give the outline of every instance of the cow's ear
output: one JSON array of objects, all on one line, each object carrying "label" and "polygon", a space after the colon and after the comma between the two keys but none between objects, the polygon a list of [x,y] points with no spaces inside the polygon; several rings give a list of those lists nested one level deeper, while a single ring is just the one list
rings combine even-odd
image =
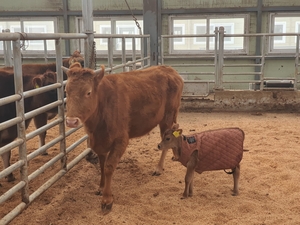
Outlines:
[{"label": "cow's ear", "polygon": [[96,82],[100,82],[102,79],[105,73],[105,69],[104,65],[101,65],[101,69],[96,70],[94,71],[95,77],[95,79],[98,81]]},{"label": "cow's ear", "polygon": [[43,86],[43,81],[41,76],[38,76],[34,77],[32,81],[33,83],[34,88],[38,88],[42,86]]},{"label": "cow's ear", "polygon": [[175,124],[172,126],[172,130],[177,130],[179,128],[179,124]]}]

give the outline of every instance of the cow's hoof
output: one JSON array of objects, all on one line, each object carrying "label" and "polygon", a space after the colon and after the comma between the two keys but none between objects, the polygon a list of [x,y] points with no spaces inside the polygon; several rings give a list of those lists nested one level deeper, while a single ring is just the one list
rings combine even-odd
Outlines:
[{"label": "cow's hoof", "polygon": [[102,192],[99,190],[95,192],[95,196],[96,195],[102,196]]},{"label": "cow's hoof", "polygon": [[152,174],[152,176],[160,176],[162,174],[160,172],[156,171],[155,170]]},{"label": "cow's hoof", "polygon": [[46,156],[47,154],[48,156],[48,152],[43,152],[42,155]]},{"label": "cow's hoof", "polygon": [[109,213],[110,212],[111,212],[112,207],[113,203],[113,202],[109,204],[101,204],[101,207],[103,215],[105,215]]},{"label": "cow's hoof", "polygon": [[16,180],[14,176],[12,175],[14,174],[10,174],[6,177],[7,181],[7,182],[11,182]]}]

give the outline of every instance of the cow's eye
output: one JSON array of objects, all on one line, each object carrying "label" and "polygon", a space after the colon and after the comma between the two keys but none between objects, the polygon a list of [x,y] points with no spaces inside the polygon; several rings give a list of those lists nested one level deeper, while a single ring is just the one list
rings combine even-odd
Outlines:
[{"label": "cow's eye", "polygon": [[87,96],[90,96],[91,92],[89,92],[88,91]]},{"label": "cow's eye", "polygon": [[167,139],[166,137],[166,141],[169,141],[170,140],[169,136]]}]

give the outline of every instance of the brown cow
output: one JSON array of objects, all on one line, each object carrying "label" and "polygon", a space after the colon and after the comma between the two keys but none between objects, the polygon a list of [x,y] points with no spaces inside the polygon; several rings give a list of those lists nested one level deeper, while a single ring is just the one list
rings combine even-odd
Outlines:
[{"label": "brown cow", "polygon": [[181,162],[187,169],[185,177],[185,188],[182,199],[193,195],[193,187],[194,171],[201,173],[205,171],[232,169],[232,171],[228,174],[233,174],[234,182],[233,195],[238,195],[238,186],[240,171],[240,162],[243,156],[243,152],[244,132],[238,128],[228,128],[224,129],[210,130],[190,135],[182,135],[182,129],[178,129],[179,125],[175,124],[172,128],[165,131],[163,138],[160,144],[158,144],[158,148],[162,150],[166,150],[172,147],[175,159]]},{"label": "brown cow", "polygon": [[[46,73],[46,71],[51,71],[56,72],[56,63],[48,63],[44,64],[23,64],[22,67],[22,73],[25,74],[29,74],[33,76]],[[47,120],[54,118],[57,113],[57,111],[52,111],[52,112],[40,114],[35,117],[34,121],[36,128],[39,128],[43,126],[47,123]],[[69,58],[63,59],[63,64],[65,67],[69,67],[71,65],[76,62],[79,62],[82,66],[84,62],[84,59],[82,55],[81,55],[79,51],[74,51],[74,53]],[[13,72],[14,67],[2,67],[4,68],[0,68],[0,75],[9,73],[13,76],[14,70]],[[44,145],[45,143],[46,132],[42,132],[39,136],[40,147]],[[8,87],[11,89],[6,92],[2,91],[3,95],[4,96],[8,96],[8,93],[14,93],[14,87],[10,86]],[[43,153],[47,155],[47,152]],[[37,104],[39,103],[34,103]],[[7,117],[2,117],[5,118]]]},{"label": "brown cow", "polygon": [[[51,63],[37,64],[31,63],[33,64],[23,64],[22,66],[22,70],[23,74],[29,74],[34,75],[43,74],[48,70],[55,72],[56,72],[56,63]],[[69,68],[69,66],[76,62],[79,62],[83,67],[84,63],[84,59],[82,55],[81,55],[79,51],[74,51],[74,53],[69,58],[63,59],[63,66]],[[4,68],[0,68],[1,71],[4,70],[11,72],[13,72],[13,67],[2,67]]]},{"label": "brown cow", "polygon": [[[39,87],[46,86],[51,84],[56,83],[56,72],[48,71],[41,75],[23,75],[23,90],[26,91]],[[24,99],[25,112],[28,112],[57,100],[57,94],[56,89],[34,96],[30,97]],[[0,98],[6,97],[14,94],[14,75],[9,72],[1,71],[0,76]],[[16,111],[15,102],[13,102],[8,104],[0,106],[0,123],[4,122],[13,118],[16,117]],[[0,148],[7,144],[13,141],[17,136],[17,127],[16,125],[0,131]],[[48,119],[53,118],[57,113],[57,107],[47,112],[41,114],[34,118],[35,123],[38,128],[46,124]],[[2,159],[4,164],[4,168],[10,167],[10,159],[11,151],[2,154]],[[7,178],[8,181],[12,181],[15,179],[12,173]],[[31,120],[30,118],[24,122],[26,127],[27,128]],[[46,132],[40,135],[40,139],[45,140]]]},{"label": "brown cow", "polygon": [[[102,212],[105,214],[111,211],[113,201],[113,197],[111,189],[111,182],[113,173],[121,157],[125,151],[130,138],[139,137],[144,135],[151,131],[155,126],[159,125],[162,134],[176,122],[177,115],[179,110],[183,85],[183,81],[179,74],[172,67],[162,66],[154,66],[146,69],[104,76],[104,67],[100,70],[95,71],[87,68],[83,68],[78,64],[73,64],[70,69],[62,68],[67,73],[68,79],[66,86],[67,103],[66,124],[69,127],[76,127],[82,122],[89,137],[90,142],[90,146],[99,157],[101,173],[100,186],[99,193],[102,194]],[[162,168],[163,164],[162,158],[158,167]],[[161,158],[166,157],[163,152]]]}]

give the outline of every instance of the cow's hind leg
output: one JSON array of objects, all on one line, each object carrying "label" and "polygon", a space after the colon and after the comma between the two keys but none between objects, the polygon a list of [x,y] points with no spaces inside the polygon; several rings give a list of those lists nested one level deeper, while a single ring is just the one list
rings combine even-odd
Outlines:
[{"label": "cow's hind leg", "polygon": [[185,177],[185,189],[182,197],[180,198],[183,199],[189,197],[191,197],[193,194],[193,184],[195,169],[198,163],[198,152],[196,149],[191,155],[189,160],[187,164],[187,171]]},{"label": "cow's hind leg", "polygon": [[[9,152],[6,152],[1,155],[4,166],[4,169],[8,168],[10,165],[11,151],[7,151]],[[11,173],[7,176],[6,177],[7,181],[10,182],[14,181],[15,179],[14,175]]]},{"label": "cow's hind leg", "polygon": [[102,194],[102,200],[101,205],[102,211],[104,215],[110,212],[113,204],[113,195],[111,190],[111,186],[112,176],[121,158],[125,151],[128,144],[128,139],[117,139],[111,147],[105,162],[104,169],[104,174],[105,180],[103,189]]},{"label": "cow's hind leg", "polygon": [[234,169],[233,176],[234,181],[233,194],[231,195],[236,196],[239,194],[239,185],[240,169],[240,165],[239,165]]}]

